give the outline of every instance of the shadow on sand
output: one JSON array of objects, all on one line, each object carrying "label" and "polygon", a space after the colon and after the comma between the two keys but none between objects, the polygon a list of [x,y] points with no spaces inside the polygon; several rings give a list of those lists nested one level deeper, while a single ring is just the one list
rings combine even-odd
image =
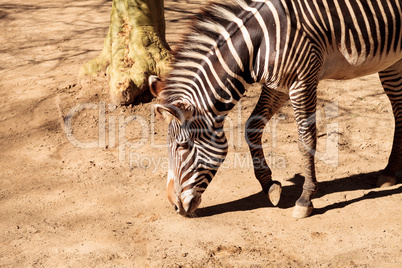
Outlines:
[{"label": "shadow on sand", "polygon": [[[357,198],[328,205],[324,207],[314,209],[312,216],[323,214],[333,209],[337,209],[345,207],[351,204],[365,200],[373,199],[402,193],[402,186],[395,188],[388,188],[380,189],[376,187],[376,181],[380,173],[381,172],[370,172],[372,173],[358,174],[343,178],[330,181],[319,182],[319,188],[314,198],[319,198],[331,193],[344,192],[358,190],[376,190]],[[207,217],[228,212],[245,211],[268,207],[272,207],[266,196],[263,192],[258,192],[247,197],[233,201],[198,209],[196,212],[197,217]],[[290,180],[295,185],[283,186],[281,199],[278,205],[279,208],[288,208],[293,207],[296,201],[301,194],[304,177],[297,174]]]}]

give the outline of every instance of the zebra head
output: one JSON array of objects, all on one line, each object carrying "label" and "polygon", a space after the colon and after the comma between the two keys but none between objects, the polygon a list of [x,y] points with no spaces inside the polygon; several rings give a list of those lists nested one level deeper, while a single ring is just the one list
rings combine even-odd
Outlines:
[{"label": "zebra head", "polygon": [[174,98],[174,101],[168,98],[164,98],[163,94],[158,94],[151,90],[152,93],[159,96],[161,104],[156,105],[156,112],[163,115],[169,124],[168,129],[168,144],[169,166],[167,182],[167,196],[169,201],[178,213],[184,216],[190,216],[197,209],[201,202],[201,196],[209,184],[216,173],[219,167],[224,160],[227,153],[228,145],[222,126],[222,122],[217,124],[214,117],[203,113],[187,100],[180,98]]},{"label": "zebra head", "polygon": [[182,101],[174,102],[176,103],[156,105],[157,112],[163,115],[169,121],[168,132],[168,143],[169,165],[167,184],[167,193],[168,199],[178,213],[184,216],[192,214],[198,207],[201,201],[201,196],[211,181],[226,156],[228,147],[226,138],[222,129],[215,129],[206,116],[201,114],[194,106]]}]

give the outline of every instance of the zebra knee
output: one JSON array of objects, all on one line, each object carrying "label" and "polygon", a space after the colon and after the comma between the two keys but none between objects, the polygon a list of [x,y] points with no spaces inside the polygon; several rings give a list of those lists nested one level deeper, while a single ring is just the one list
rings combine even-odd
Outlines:
[{"label": "zebra knee", "polygon": [[262,126],[255,121],[254,120],[256,119],[250,118],[249,118],[246,123],[245,134],[245,138],[247,143],[251,150],[252,149],[261,149],[261,141],[263,133],[264,126]]}]

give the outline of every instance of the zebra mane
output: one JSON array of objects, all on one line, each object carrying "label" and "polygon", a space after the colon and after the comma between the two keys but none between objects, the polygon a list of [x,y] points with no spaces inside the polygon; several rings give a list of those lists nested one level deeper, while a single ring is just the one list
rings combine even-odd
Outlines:
[{"label": "zebra mane", "polygon": [[226,29],[230,36],[240,29],[237,27],[231,27],[231,24],[235,25],[232,21],[254,0],[231,0],[223,3],[213,2],[209,3],[206,7],[202,8],[200,13],[194,16],[188,31],[179,42],[177,48],[172,52],[174,59],[171,65],[171,71],[161,84],[163,89],[159,97],[163,105],[164,104],[170,104],[183,98],[182,92],[176,92],[173,88],[170,90],[166,90],[166,86],[170,83],[167,82],[174,76],[175,72],[180,73],[184,70],[180,70],[180,63],[188,58],[189,53],[207,54],[214,50],[214,46],[218,47],[225,43],[226,41],[222,34],[222,30]]}]

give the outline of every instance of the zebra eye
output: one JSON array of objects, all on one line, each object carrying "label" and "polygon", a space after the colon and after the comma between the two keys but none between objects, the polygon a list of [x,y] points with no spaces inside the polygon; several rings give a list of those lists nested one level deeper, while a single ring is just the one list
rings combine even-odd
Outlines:
[{"label": "zebra eye", "polygon": [[188,149],[189,148],[189,144],[186,142],[182,142],[184,143],[180,143],[178,144],[180,148],[184,149]]}]

